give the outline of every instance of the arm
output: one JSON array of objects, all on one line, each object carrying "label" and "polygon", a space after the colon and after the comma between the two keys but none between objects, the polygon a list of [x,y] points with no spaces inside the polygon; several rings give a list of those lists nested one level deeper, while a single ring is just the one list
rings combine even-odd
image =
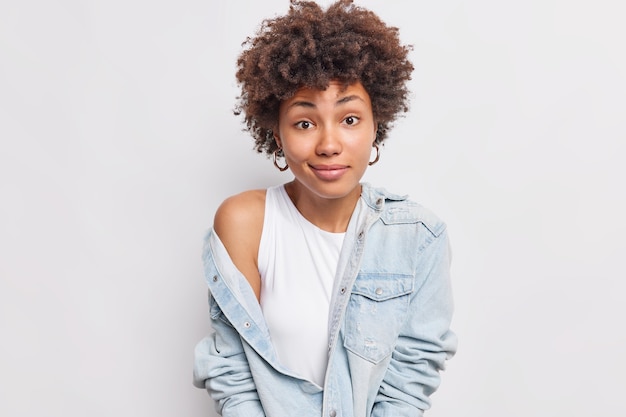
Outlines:
[{"label": "arm", "polygon": [[233,263],[246,278],[258,301],[260,297],[261,279],[258,269],[258,254],[265,212],[265,190],[251,190],[228,198],[219,206],[214,219],[214,230],[226,249]]},{"label": "arm", "polygon": [[[193,378],[194,385],[199,388],[206,388],[216,404],[217,411],[224,417],[264,417],[265,415],[258,396],[239,334],[226,320],[221,311],[216,318],[212,313],[212,325],[214,332],[196,345],[195,352],[195,358]],[[211,310],[217,307],[214,300],[210,297]]]},{"label": "arm", "polygon": [[[241,337],[222,312],[211,294],[209,300],[213,333],[198,343],[195,350],[194,385],[200,388],[206,388],[215,402],[218,412],[225,417],[261,417],[265,416],[251,373]],[[214,221],[214,231],[222,242],[233,264],[246,278],[258,301],[260,289],[260,277],[256,263],[264,213],[265,193],[260,191],[249,191],[229,198],[221,204],[216,213]],[[213,270],[209,275],[218,272]]]},{"label": "arm", "polygon": [[444,369],[445,361],[453,356],[456,351],[457,343],[456,336],[449,329],[453,311],[453,304],[449,270],[450,266],[450,250],[447,234],[444,230],[436,239],[418,255],[423,261],[418,262],[417,279],[417,288],[411,296],[407,320],[404,324],[387,370],[375,401],[371,417],[382,417],[422,416],[424,411],[430,407],[430,396],[438,387],[440,383],[439,371]]}]

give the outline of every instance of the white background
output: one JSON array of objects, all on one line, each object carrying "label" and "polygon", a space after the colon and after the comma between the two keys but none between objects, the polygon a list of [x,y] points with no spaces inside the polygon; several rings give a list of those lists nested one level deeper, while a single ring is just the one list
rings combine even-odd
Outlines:
[{"label": "white background", "polygon": [[[18,416],[215,416],[207,393],[191,386],[193,347],[210,330],[200,260],[201,242],[218,204],[229,194],[288,181],[290,174],[277,172],[268,159],[255,153],[239,119],[231,114],[238,91],[234,81],[235,61],[242,42],[263,18],[287,11],[288,0],[178,1],[2,0],[0,12],[0,416]],[[453,325],[460,338],[459,353],[448,365],[429,417],[456,416],[625,416],[625,251],[626,49],[625,7],[618,0],[442,1],[359,1],[400,29],[403,41],[414,45],[413,105],[409,114],[397,123],[378,163],[368,171],[364,180],[410,196],[435,211],[448,223],[454,251],[453,270],[457,310]]]}]

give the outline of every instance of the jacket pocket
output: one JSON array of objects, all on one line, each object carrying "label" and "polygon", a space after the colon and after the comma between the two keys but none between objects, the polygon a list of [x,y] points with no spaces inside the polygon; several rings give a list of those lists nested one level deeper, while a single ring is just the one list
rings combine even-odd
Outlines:
[{"label": "jacket pocket", "polygon": [[382,273],[361,273],[357,277],[349,299],[345,319],[345,327],[344,346],[350,351],[371,362],[378,363],[393,352],[403,321],[406,317],[409,303],[409,296],[413,290],[413,277],[409,275]]}]

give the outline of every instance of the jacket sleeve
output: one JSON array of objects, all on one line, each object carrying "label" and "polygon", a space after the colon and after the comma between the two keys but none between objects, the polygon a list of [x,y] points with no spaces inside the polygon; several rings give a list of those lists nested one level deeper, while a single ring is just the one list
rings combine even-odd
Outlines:
[{"label": "jacket sleeve", "polygon": [[[224,315],[220,313],[211,315],[213,331],[211,335],[205,338],[196,345],[193,378],[194,385],[199,388],[205,388],[216,403],[216,409],[223,417],[264,417],[265,415],[253,380],[240,336],[228,321]],[[213,298],[209,296],[210,304],[215,304]]]},{"label": "jacket sleeve", "polygon": [[430,407],[430,396],[438,387],[440,383],[439,371],[444,369],[445,361],[455,355],[457,344],[456,335],[450,330],[453,308],[452,294],[450,280],[450,250],[447,234],[445,229],[418,255],[422,261],[418,262],[416,273],[416,288],[411,297],[407,319],[403,326],[386,372],[376,397],[371,416],[380,417],[422,416],[424,411]]}]

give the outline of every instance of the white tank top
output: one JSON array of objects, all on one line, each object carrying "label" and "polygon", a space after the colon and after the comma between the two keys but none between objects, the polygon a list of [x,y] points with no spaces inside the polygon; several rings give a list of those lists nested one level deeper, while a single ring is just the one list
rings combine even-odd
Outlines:
[{"label": "white tank top", "polygon": [[322,230],[304,218],[287,195],[283,184],[267,189],[264,221],[258,256],[258,266],[261,278],[260,304],[270,332],[271,339],[281,363],[296,374],[323,387],[327,364],[328,320],[330,301],[339,256],[345,233],[333,233]]}]

